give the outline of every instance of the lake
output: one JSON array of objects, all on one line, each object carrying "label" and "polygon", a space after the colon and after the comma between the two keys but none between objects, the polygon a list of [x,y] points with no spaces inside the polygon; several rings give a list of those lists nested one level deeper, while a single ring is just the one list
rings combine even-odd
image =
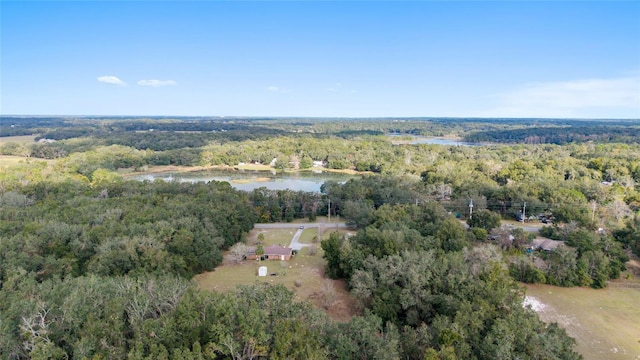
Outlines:
[{"label": "lake", "polygon": [[[414,145],[421,144],[444,145],[453,146],[480,146],[481,144],[467,142],[444,138],[438,137],[428,137],[415,135],[401,134],[389,134],[393,141],[398,143]],[[393,139],[395,138],[399,138],[399,140]],[[406,137],[409,140],[405,140]]]},{"label": "lake", "polygon": [[279,172],[248,170],[206,170],[208,171],[186,172],[162,172],[129,176],[128,179],[143,181],[147,180],[152,181],[159,179],[166,181],[193,182],[223,181],[228,182],[236,189],[246,191],[252,191],[257,188],[265,187],[271,190],[291,190],[296,191],[319,192],[322,184],[327,181],[331,180],[343,183],[351,179],[357,179],[361,176],[347,174],[328,172],[314,172],[310,171],[296,172]]}]

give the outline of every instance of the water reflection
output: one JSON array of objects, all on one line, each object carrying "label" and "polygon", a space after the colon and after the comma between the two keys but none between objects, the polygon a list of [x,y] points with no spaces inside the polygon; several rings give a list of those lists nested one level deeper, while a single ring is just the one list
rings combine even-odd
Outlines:
[{"label": "water reflection", "polygon": [[159,179],[166,181],[191,182],[225,181],[230,183],[233,187],[239,190],[250,191],[260,187],[265,187],[271,190],[291,190],[296,191],[319,192],[321,185],[327,181],[331,180],[343,183],[351,179],[361,177],[356,175],[326,172],[309,172],[285,173],[277,173],[269,171],[234,171],[216,170],[214,171],[184,172],[164,172],[131,176],[130,179],[141,181],[147,180],[152,181]]},{"label": "water reflection", "polygon": [[393,142],[413,145],[422,144],[444,145],[459,146],[480,146],[481,144],[476,143],[472,143],[461,141],[438,137],[426,137],[417,135],[397,134],[389,134]]}]

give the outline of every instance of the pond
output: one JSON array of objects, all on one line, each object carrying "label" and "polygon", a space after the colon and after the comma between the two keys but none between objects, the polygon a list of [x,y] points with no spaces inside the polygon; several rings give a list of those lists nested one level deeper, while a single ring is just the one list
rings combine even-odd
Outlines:
[{"label": "pond", "polygon": [[249,170],[206,170],[208,171],[186,172],[162,172],[129,176],[128,178],[132,180],[144,181],[145,180],[152,181],[159,179],[166,181],[191,182],[225,181],[230,183],[235,189],[246,191],[252,191],[257,188],[265,187],[271,190],[291,190],[296,191],[319,192],[321,185],[327,181],[331,180],[343,183],[351,179],[357,179],[361,176],[340,173],[303,171],[301,172],[280,172]]}]

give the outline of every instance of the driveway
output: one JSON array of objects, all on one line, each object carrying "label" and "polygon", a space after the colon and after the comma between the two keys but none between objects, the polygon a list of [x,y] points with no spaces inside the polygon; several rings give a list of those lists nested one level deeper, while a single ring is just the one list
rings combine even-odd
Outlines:
[{"label": "driveway", "polygon": [[254,228],[259,229],[283,229],[298,228],[292,239],[290,243],[289,247],[296,251],[300,251],[302,248],[310,246],[310,244],[304,244],[299,242],[299,239],[304,230],[308,228],[318,228],[323,226],[327,229],[336,228],[347,228],[346,223],[270,223],[266,224],[254,224]]},{"label": "driveway", "polygon": [[299,239],[304,229],[298,229],[294,235],[289,246],[291,248],[294,250],[298,251],[302,249],[304,247],[309,246],[309,244],[303,244],[299,242]]}]

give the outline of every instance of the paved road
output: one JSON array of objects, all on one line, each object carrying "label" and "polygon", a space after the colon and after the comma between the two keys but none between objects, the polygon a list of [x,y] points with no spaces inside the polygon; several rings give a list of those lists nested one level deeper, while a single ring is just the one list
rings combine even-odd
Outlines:
[{"label": "paved road", "polygon": [[347,228],[346,224],[343,222],[339,223],[260,223],[254,224],[254,228],[259,229],[271,229],[294,228],[299,228],[300,226],[304,226],[304,228],[317,228],[323,225],[327,229],[339,227],[337,228]]},{"label": "paved road", "polygon": [[[501,227],[509,229],[517,227],[522,229],[527,232],[538,233],[538,231],[546,224],[538,223],[523,223],[525,224],[518,222],[502,222]],[[468,228],[468,226],[465,220],[460,220],[460,223],[467,228]]]},{"label": "paved road", "polygon": [[524,231],[529,232],[537,233],[545,224],[541,224],[521,223],[514,224],[508,223],[510,224],[504,224],[502,225],[508,228],[513,228],[515,227],[522,228]]}]

